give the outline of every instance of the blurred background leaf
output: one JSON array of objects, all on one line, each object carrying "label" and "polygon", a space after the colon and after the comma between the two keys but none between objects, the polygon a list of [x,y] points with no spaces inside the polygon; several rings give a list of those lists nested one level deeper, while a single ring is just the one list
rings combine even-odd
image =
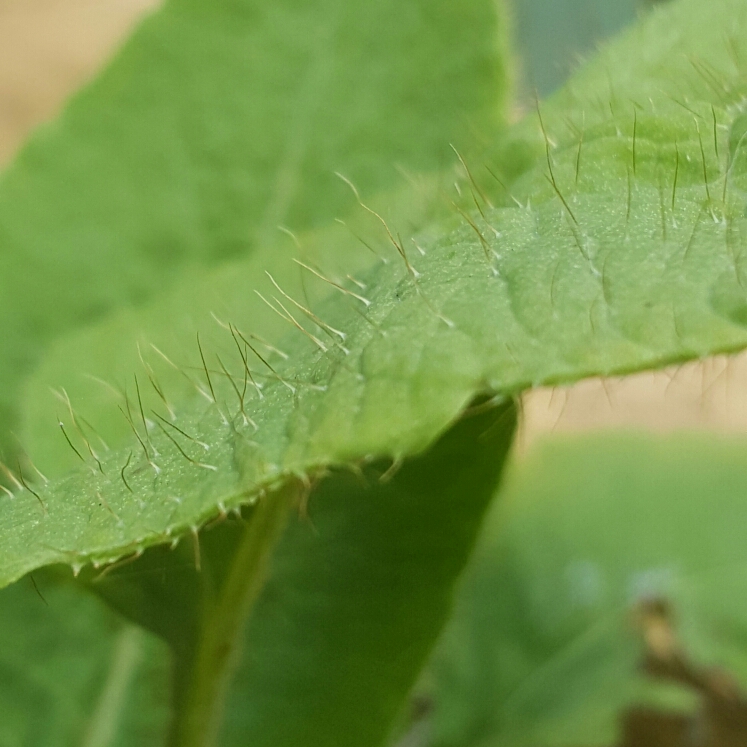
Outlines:
[{"label": "blurred background leaf", "polygon": [[130,624],[126,624],[101,602],[80,588],[68,583],[59,583],[52,572],[41,572],[0,592],[0,746],[6,747],[158,747],[163,744],[170,716],[170,658],[166,645],[156,637]]},{"label": "blurred background leaf", "polygon": [[637,433],[549,440],[512,465],[498,504],[493,509],[458,596],[456,611],[419,692],[433,702],[428,744],[437,747],[578,747],[616,744],[624,709],[639,702],[668,711],[693,712],[696,699],[680,687],[663,683],[656,686],[642,674],[644,648],[635,613],[643,602],[660,599],[670,606],[683,655],[703,667],[715,667],[747,688],[747,551],[743,535],[747,519],[747,440],[739,438],[676,435],[664,438]]}]

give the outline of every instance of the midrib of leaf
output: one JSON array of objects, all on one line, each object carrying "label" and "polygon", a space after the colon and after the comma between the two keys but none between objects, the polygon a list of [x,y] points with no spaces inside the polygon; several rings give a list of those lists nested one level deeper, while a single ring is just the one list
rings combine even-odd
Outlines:
[{"label": "midrib of leaf", "polygon": [[140,660],[144,653],[144,633],[134,626],[128,625],[119,633],[112,657],[110,670],[99,697],[98,703],[92,714],[86,737],[80,747],[109,747],[115,736],[121,711]]},{"label": "midrib of leaf", "polygon": [[217,744],[226,695],[233,671],[238,661],[242,644],[241,632],[263,587],[270,557],[286,523],[291,507],[298,506],[300,492],[298,484],[290,483],[275,494],[260,501],[245,528],[233,555],[216,599],[207,602],[199,623],[199,630],[195,649],[188,660],[177,659],[175,673],[176,705],[168,747],[210,747]]},{"label": "midrib of leaf", "polygon": [[292,118],[289,123],[285,146],[273,179],[269,197],[256,231],[256,246],[263,247],[276,244],[279,227],[286,221],[292,200],[299,188],[301,162],[309,143],[312,117],[312,113],[324,105],[325,93],[330,81],[331,58],[326,52],[340,24],[341,8],[337,6],[334,16],[326,23],[321,31],[312,32],[315,40],[312,60],[301,81]]}]

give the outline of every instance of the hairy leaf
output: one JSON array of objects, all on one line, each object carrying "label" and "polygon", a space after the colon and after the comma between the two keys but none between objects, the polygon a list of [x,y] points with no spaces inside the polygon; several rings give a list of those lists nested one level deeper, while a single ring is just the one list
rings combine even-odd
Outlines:
[{"label": "hairy leaf", "polygon": [[[481,403],[425,453],[399,467],[386,460],[364,465],[359,471],[335,470],[310,491],[303,516],[293,517],[268,566],[266,583],[237,642],[242,651],[230,667],[233,680],[215,702],[202,697],[197,710],[215,721],[216,745],[242,745],[248,733],[257,747],[361,745],[367,747],[380,744],[449,613],[454,582],[464,564],[501,471],[512,436],[515,416],[512,404]],[[232,567],[244,578],[249,571],[239,549],[256,520],[255,509],[242,515],[248,523],[229,521],[200,534],[201,571],[195,570],[192,543],[182,544],[174,551],[155,547],[136,562],[116,568],[91,586],[114,606],[169,639],[177,658],[176,674],[178,730],[173,744],[202,744],[189,689],[200,686],[193,659],[211,633],[206,625]],[[279,499],[267,496],[265,504]]]},{"label": "hairy leaf", "polygon": [[[403,239],[380,227],[398,247],[355,282],[343,279],[329,299],[310,311],[301,296],[289,298],[267,278],[260,292],[288,325],[309,326],[276,343],[287,359],[271,355],[251,334],[266,336],[249,304],[237,306],[217,338],[213,333],[186,364],[180,352],[176,372],[205,394],[175,405],[174,420],[163,402],[157,426],[139,407],[136,386],[120,403],[125,423],[140,433],[131,450],[99,455],[101,468],[89,457],[89,469],[71,473],[60,485],[38,488],[39,500],[25,489],[7,504],[8,525],[14,532],[0,552],[0,579],[7,582],[38,565],[58,561],[106,561],[178,534],[288,478],[377,454],[402,458],[424,450],[476,394],[490,392],[507,395],[533,385],[571,381],[590,375],[623,373],[744,347],[747,342],[743,265],[747,160],[743,157],[740,106],[690,99],[686,110],[665,96],[642,103],[633,118],[614,114],[590,128],[574,147],[549,148],[548,159],[516,184],[516,193],[527,202],[452,217],[452,225]],[[176,316],[200,307],[201,291],[169,299],[137,316],[93,332],[90,356],[77,358],[83,369],[96,365],[96,337],[123,340],[144,327],[170,329]],[[257,286],[256,265],[236,266],[227,282],[234,298],[249,298]],[[720,86],[747,93],[747,81],[739,64],[739,38],[730,69],[718,69]],[[728,31],[739,18],[730,0],[713,5],[710,19]],[[692,3],[673,5],[673,23]],[[83,457],[90,446],[80,439],[77,448]],[[212,292],[209,277],[202,286]]]},{"label": "hairy leaf", "polygon": [[350,194],[332,173],[339,169],[376,190],[394,182],[398,169],[431,169],[444,163],[450,139],[462,143],[470,130],[490,134],[502,120],[505,94],[503,20],[498,18],[499,4],[477,0],[356,3],[325,0],[306,3],[253,0],[170,0],[161,11],[146,20],[104,74],[73,100],[60,118],[40,130],[0,180],[0,440],[12,452],[9,430],[16,426],[18,385],[52,338],[121,306],[137,304],[166,291],[184,267],[204,267],[277,241],[279,223],[297,229],[329,221],[351,202]]},{"label": "hairy leaf", "polygon": [[[286,237],[283,245],[239,261],[226,263],[217,271],[185,273],[178,289],[142,309],[126,309],[100,324],[62,337],[51,345],[42,365],[24,386],[22,441],[44,474],[59,477],[80,462],[55,423],[61,419],[70,438],[84,454],[89,454],[83,433],[96,450],[119,447],[133,438],[132,429],[119,408],[136,407],[141,400],[147,420],[156,421],[154,411],[171,419],[172,404],[191,400],[199,387],[208,394],[208,384],[196,340],[199,333],[214,384],[226,379],[221,363],[237,377],[236,382],[243,390],[243,362],[228,324],[237,324],[236,337],[242,345],[261,386],[270,370],[256,371],[264,365],[248,347],[250,343],[272,367],[284,362],[283,336],[295,326],[265,303],[275,295],[300,319],[309,319],[282,295],[273,282],[308,308],[316,306],[334,289],[315,272],[365,299],[364,290],[345,278],[347,274],[368,268],[377,251],[383,258],[392,251],[378,220],[360,208],[341,223],[312,232]],[[379,196],[372,205],[386,215],[392,230],[407,236],[444,213],[442,193],[448,186],[446,176],[421,177],[393,193]],[[343,293],[349,314],[366,313],[365,302]]]},{"label": "hairy leaf", "polygon": [[489,151],[490,169],[502,176],[500,184],[487,178],[482,186],[498,200],[510,200],[505,187],[546,156],[548,141],[552,149],[582,149],[581,163],[589,161],[583,155],[583,141],[600,124],[614,124],[614,132],[631,139],[636,117],[652,112],[663,120],[688,118],[699,123],[705,141],[712,141],[713,112],[690,109],[693,102],[713,105],[717,112],[724,108],[739,108],[743,105],[745,54],[742,38],[747,10],[741,0],[720,0],[716,3],[704,3],[699,0],[680,0],[672,3],[665,3],[649,12],[644,21],[632,26],[617,37],[601,46],[599,53],[582,66],[556,94],[540,104],[504,138],[498,140]]}]

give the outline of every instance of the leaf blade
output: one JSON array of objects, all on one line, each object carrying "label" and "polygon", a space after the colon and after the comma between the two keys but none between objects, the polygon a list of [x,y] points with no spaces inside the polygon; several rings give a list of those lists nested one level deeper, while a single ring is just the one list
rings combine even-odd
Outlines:
[{"label": "leaf blade", "polygon": [[[8,452],[18,451],[7,432],[16,426],[18,387],[54,336],[100,318],[118,307],[140,304],[164,291],[185,268],[202,268],[251,252],[258,245],[278,242],[277,224],[288,224],[296,230],[330,220],[351,203],[349,193],[331,176],[336,169],[380,189],[395,180],[397,161],[404,169],[440,166],[449,139],[461,140],[470,126],[490,130],[501,122],[503,103],[496,107],[496,93],[505,96],[498,6],[476,0],[435,6],[425,2],[356,4],[320,0],[312,5],[224,0],[207,4],[174,0],[145,21],[100,78],[74,98],[60,118],[40,130],[0,179],[0,319],[4,331],[0,356],[0,432]],[[455,56],[441,54],[449,46]]]},{"label": "leaf blade", "polygon": [[153,636],[121,622],[98,602],[68,584],[55,579],[54,574],[42,573],[36,578],[43,602],[29,580],[4,591],[0,596],[0,628],[3,634],[0,649],[0,669],[3,673],[0,685],[0,743],[22,747],[75,744],[96,747],[106,744],[124,747],[133,743],[155,746],[161,744],[168,724],[169,656],[165,646]]},{"label": "leaf blade", "polygon": [[[708,101],[692,102],[688,113],[664,96],[630,121],[611,115],[588,132],[583,142],[589,162],[578,177],[576,148],[560,147],[517,184],[533,202],[508,208],[484,208],[478,217],[461,213],[449,223],[413,237],[422,254],[405,243],[361,277],[370,307],[355,317],[341,293],[313,309],[315,330],[293,333],[280,342],[272,331],[268,339],[293,356],[289,361],[251,357],[265,389],[249,390],[246,402],[236,403],[242,373],[231,332],[223,330],[223,343],[213,334],[207,355],[214,367],[214,350],[233,349],[235,380],[214,370],[212,384],[222,380],[218,404],[188,404],[179,416],[196,443],[214,443],[225,470],[212,488],[197,464],[187,464],[161,433],[150,434],[171,455],[174,474],[186,481],[189,509],[165,511],[155,482],[144,479],[142,489],[154,497],[150,529],[114,540],[111,517],[100,511],[108,526],[106,539],[86,538],[85,560],[104,561],[196,526],[222,506],[232,506],[287,477],[353,461],[369,454],[402,457],[421,452],[482,391],[511,394],[533,385],[565,382],[592,375],[620,374],[713,353],[735,351],[747,344],[741,271],[745,161],[725,148],[730,128],[742,126],[738,107],[714,108]],[[265,254],[232,268],[225,287],[238,302],[231,323],[248,335],[261,301],[246,302]],[[289,300],[269,279],[261,292],[287,324],[303,319],[299,297]],[[172,318],[157,305],[119,327],[129,334],[147,324],[168,332]],[[124,452],[111,480],[93,488],[117,496],[116,513],[131,499],[117,477]],[[199,310],[199,282],[173,301],[173,308]],[[715,142],[704,141],[698,116],[714,116]],[[38,506],[26,495],[24,513],[17,509],[17,527],[30,522]],[[731,0],[724,0],[712,18],[732,27]],[[179,373],[202,377],[207,365],[199,359]],[[35,526],[28,539],[7,554],[28,555]],[[745,78],[737,70],[730,82],[736,92],[743,89]],[[71,489],[78,494],[92,493],[84,480]],[[331,328],[345,335],[345,342],[328,340]],[[114,337],[105,325],[97,334],[104,342]],[[31,561],[13,570],[6,579],[34,566]],[[65,559],[46,550],[36,558]],[[331,237],[323,231],[315,239],[324,245]],[[96,360],[96,337],[89,360]],[[74,511],[87,510],[84,500]],[[147,471],[147,459],[136,467]]]},{"label": "leaf blade", "polygon": [[[357,470],[334,469],[311,488],[304,514],[292,517],[271,559],[264,586],[239,636],[243,655],[231,667],[232,680],[225,699],[208,704],[214,714],[226,714],[217,742],[224,745],[243,744],[249,732],[257,745],[278,747],[300,743],[323,747],[351,743],[373,747],[383,741],[449,612],[454,584],[465,563],[509,450],[515,423],[515,409],[511,402],[485,404],[458,422],[425,453],[400,465],[380,459]],[[177,690],[191,687],[193,649],[209,631],[199,632],[200,625],[210,614],[212,588],[223,575],[223,557],[231,568],[243,532],[228,522],[201,533],[202,571],[190,565],[189,550],[177,555],[156,547],[134,563],[112,571],[90,588],[138,622],[155,627],[169,640],[177,658]],[[189,705],[177,698],[177,723],[189,722]],[[203,590],[166,602],[176,587]],[[174,744],[192,744],[186,729],[174,736]],[[256,516],[244,513],[250,531]],[[192,646],[192,620],[199,629]]]}]

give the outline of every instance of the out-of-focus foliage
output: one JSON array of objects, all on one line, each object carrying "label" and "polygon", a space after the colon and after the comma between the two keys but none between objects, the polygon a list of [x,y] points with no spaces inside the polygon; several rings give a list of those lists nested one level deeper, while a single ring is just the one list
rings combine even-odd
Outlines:
[{"label": "out-of-focus foliage", "polygon": [[0,746],[5,747],[60,747],[65,744],[80,747],[155,747],[162,744],[170,716],[170,668],[167,646],[151,634],[123,622],[100,602],[69,583],[61,584],[44,572],[0,592]]},{"label": "out-of-focus foliage", "polygon": [[744,527],[747,516],[747,442],[741,438],[702,436],[655,437],[635,434],[548,441],[511,468],[500,504],[494,508],[459,594],[456,611],[432,664],[433,747],[520,747],[616,744],[622,711],[635,703],[692,711],[694,698],[668,684],[656,687],[643,676],[642,604],[658,599],[670,607],[678,638],[676,653],[704,667],[720,667],[725,689],[731,676],[747,692],[747,652],[744,635],[747,612],[747,584]]}]

